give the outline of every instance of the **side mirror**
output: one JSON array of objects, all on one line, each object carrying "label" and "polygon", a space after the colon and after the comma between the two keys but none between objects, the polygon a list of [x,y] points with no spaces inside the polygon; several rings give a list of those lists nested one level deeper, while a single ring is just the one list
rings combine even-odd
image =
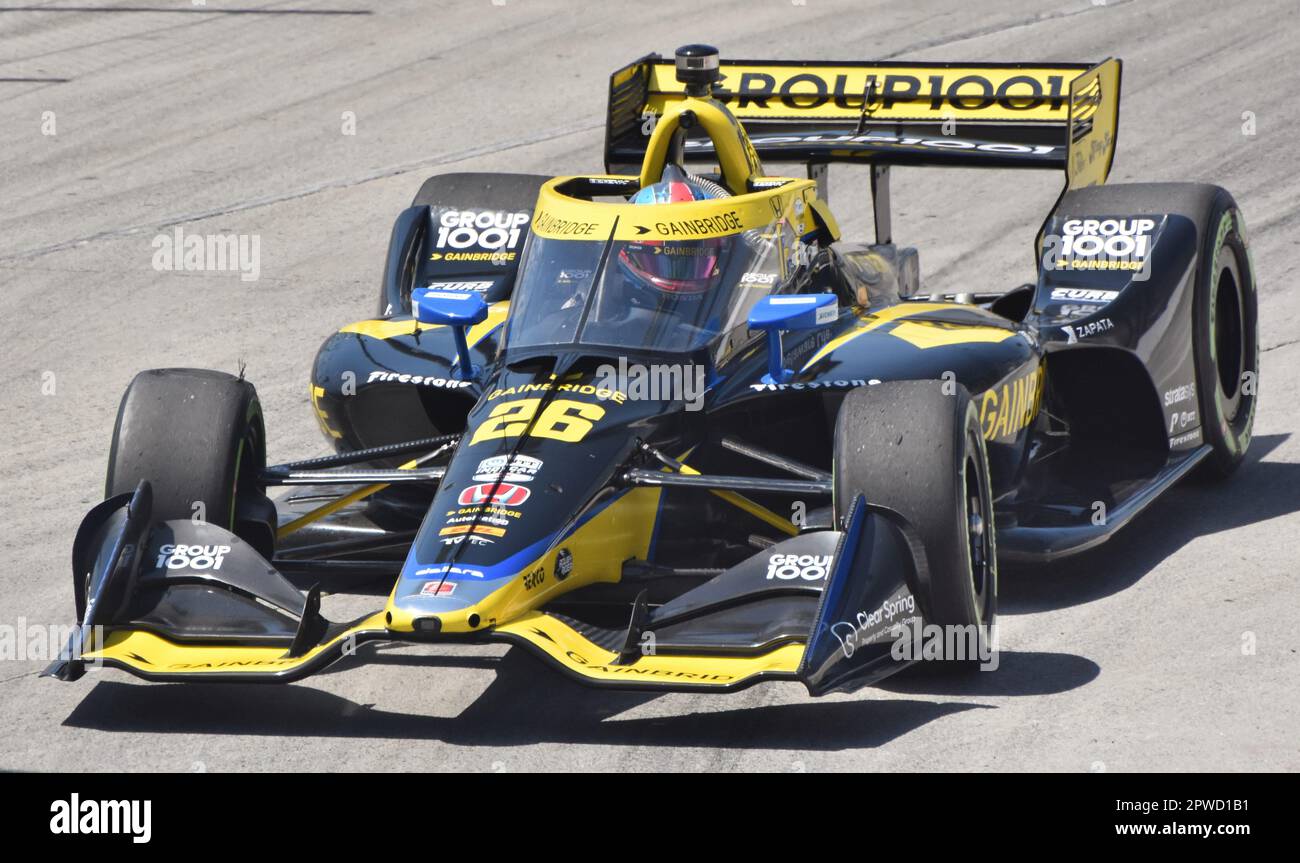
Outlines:
[{"label": "side mirror", "polygon": [[465,333],[468,327],[482,322],[488,316],[488,305],[479,292],[467,291],[441,291],[422,288],[412,290],[412,303],[416,319],[421,323],[452,327],[458,353],[458,368],[452,371],[461,380],[471,380],[478,371],[472,364]]},{"label": "side mirror", "polygon": [[763,379],[763,383],[784,383],[792,377],[794,372],[783,367],[782,331],[815,329],[830,325],[837,319],[839,310],[836,295],[826,294],[784,295],[768,296],[756,303],[749,313],[748,324],[751,329],[764,330],[767,334],[768,356],[768,372]]}]

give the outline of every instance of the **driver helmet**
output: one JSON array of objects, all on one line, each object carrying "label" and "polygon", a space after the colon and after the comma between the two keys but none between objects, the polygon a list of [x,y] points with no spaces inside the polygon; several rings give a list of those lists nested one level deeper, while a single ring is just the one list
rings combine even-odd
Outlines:
[{"label": "driver helmet", "polygon": [[[617,255],[620,269],[633,284],[643,289],[648,296],[659,301],[678,299],[699,299],[716,283],[721,273],[721,258],[725,243],[725,237],[682,241],[647,240],[627,242]],[[661,180],[639,190],[631,199],[632,204],[649,205],[706,200],[728,196],[724,189],[708,180],[690,175],[678,165],[670,164],[665,168]]]}]

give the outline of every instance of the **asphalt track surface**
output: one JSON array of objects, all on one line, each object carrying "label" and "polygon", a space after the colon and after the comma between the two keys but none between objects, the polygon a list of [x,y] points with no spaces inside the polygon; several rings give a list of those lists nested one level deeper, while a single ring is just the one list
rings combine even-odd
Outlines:
[{"label": "asphalt track surface", "polygon": [[[1181,485],[1104,548],[1062,566],[1003,572],[1001,669],[961,683],[913,677],[876,689],[812,701],[798,684],[764,684],[733,696],[606,694],[571,685],[516,649],[390,647],[290,687],[150,685],[108,670],[69,685],[37,678],[42,661],[0,661],[0,768],[126,771],[369,770],[1027,770],[1102,771],[1300,769],[1300,649],[1297,547],[1300,536],[1300,289],[1300,192],[1299,11],[1292,0],[1224,4],[1207,0],[827,2],[594,3],[307,0],[278,3],[139,0],[130,4],[0,3],[0,405],[7,439],[0,451],[0,625],[50,625],[72,620],[69,546],[83,512],[99,499],[113,416],[121,392],[137,369],[163,366],[246,367],[265,404],[273,460],[322,452],[305,385],[315,348],[337,325],[372,314],[391,222],[429,173],[462,169],[563,173],[599,169],[608,72],[645,52],[708,40],[729,56],[820,59],[1125,60],[1121,131],[1112,181],[1187,180],[1221,183],[1235,193],[1250,226],[1261,291],[1262,386],[1250,463],[1227,486]],[[894,178],[896,238],[921,249],[923,280],[934,289],[998,290],[1033,278],[1032,235],[1060,187],[1056,174],[899,169]],[[247,283],[231,272],[155,272],[151,239],[178,226],[187,232],[259,235],[261,278]],[[831,198],[849,237],[866,233],[866,174],[834,169]],[[327,599],[327,614],[378,607],[376,595]],[[356,112],[356,135],[341,134],[346,111]]]}]

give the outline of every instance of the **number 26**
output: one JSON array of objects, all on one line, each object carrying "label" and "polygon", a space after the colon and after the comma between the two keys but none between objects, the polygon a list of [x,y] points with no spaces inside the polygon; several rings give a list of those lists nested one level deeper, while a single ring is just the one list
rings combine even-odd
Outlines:
[{"label": "number 26", "polygon": [[568,442],[579,442],[605,414],[605,409],[597,405],[566,399],[557,399],[548,404],[537,417],[540,397],[499,403],[493,408],[488,417],[475,431],[470,442],[471,446],[485,440],[522,436],[535,416],[537,420],[531,432],[534,437],[547,438]]}]

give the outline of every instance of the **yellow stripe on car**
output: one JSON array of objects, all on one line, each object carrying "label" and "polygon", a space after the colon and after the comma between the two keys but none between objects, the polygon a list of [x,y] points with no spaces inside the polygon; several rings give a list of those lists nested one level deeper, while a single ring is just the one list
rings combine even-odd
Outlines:
[{"label": "yellow stripe on car", "polygon": [[[442,632],[469,632],[485,630],[501,621],[510,620],[574,589],[599,582],[616,582],[621,579],[623,562],[630,559],[645,560],[648,556],[662,488],[637,488],[629,491],[587,521],[541,556],[524,566],[500,588],[469,607],[437,614]],[[393,616],[388,629],[398,632],[413,632],[415,615],[397,603],[396,594],[400,580],[390,594],[387,609]],[[562,580],[556,578],[556,559],[561,550],[568,550],[572,560],[572,572]],[[523,576],[540,573],[535,583]],[[478,627],[469,625],[471,616],[477,619]]]},{"label": "yellow stripe on car", "polygon": [[[352,504],[360,501],[392,485],[380,482],[363,487],[323,505],[279,527],[276,534],[277,539],[281,539],[309,524],[328,516]],[[399,466],[397,470],[410,470],[419,465],[420,459],[416,458]]]},{"label": "yellow stripe on car", "polygon": [[[340,329],[340,333],[355,333],[378,339],[386,339],[446,328],[443,324],[423,324],[412,318],[400,319],[372,319],[352,323]],[[489,306],[488,315],[484,321],[468,329],[467,340],[471,347],[503,323],[508,315],[510,301],[500,301]]]},{"label": "yellow stripe on car", "polygon": [[312,405],[322,431],[328,436],[335,439],[341,439],[343,434],[332,426],[328,414],[320,405],[320,400],[325,394],[325,389],[317,385],[311,385],[311,397]]},{"label": "yellow stripe on car", "polygon": [[798,668],[806,646],[802,643],[787,643],[767,653],[755,656],[699,656],[668,654],[641,655],[628,665],[612,665],[618,655],[596,645],[564,623],[546,614],[534,612],[499,627],[498,631],[526,641],[539,652],[565,668],[582,676],[603,682],[635,685],[656,683],[700,687],[733,686],[759,674],[774,673],[793,674]]},{"label": "yellow stripe on car", "polygon": [[83,658],[87,663],[99,660],[116,662],[146,674],[264,674],[288,671],[311,661],[324,651],[359,632],[384,630],[383,613],[377,612],[326,642],[311,649],[300,657],[288,657],[286,648],[281,646],[255,646],[227,644],[189,644],[173,642],[154,633],[142,630],[116,630],[108,633],[102,648],[85,652]]},{"label": "yellow stripe on car", "polygon": [[970,343],[997,343],[1013,337],[1015,333],[1002,328],[976,326],[930,321],[909,321],[903,320],[888,330],[889,334],[922,349]]},{"label": "yellow stripe on car", "polygon": [[[744,496],[732,491],[726,490],[710,489],[711,493],[759,519],[778,530],[792,536],[797,536],[799,532],[798,528],[788,519],[782,517],[771,510]],[[699,471],[682,463],[680,473],[688,475],[700,475]]]},{"label": "yellow stripe on car", "polygon": [[[794,224],[799,234],[815,229],[811,204],[815,197],[815,182],[790,178],[775,188],[724,198],[664,204],[648,207],[635,204],[585,201],[565,195],[558,189],[578,177],[558,177],[541,186],[531,229],[533,234],[547,239],[604,241],[684,241],[732,236],[746,231],[763,229],[783,218]],[[609,177],[613,179],[636,180],[632,177]]]},{"label": "yellow stripe on car", "polygon": [[999,342],[1015,336],[1015,332],[1003,328],[950,323],[940,321],[908,320],[916,316],[932,312],[956,310],[969,311],[971,307],[959,304],[943,303],[909,302],[888,307],[875,312],[859,312],[860,323],[850,330],[832,339],[809,358],[800,371],[806,371],[840,347],[866,333],[896,322],[902,322],[888,330],[889,334],[921,349],[973,342]]}]

